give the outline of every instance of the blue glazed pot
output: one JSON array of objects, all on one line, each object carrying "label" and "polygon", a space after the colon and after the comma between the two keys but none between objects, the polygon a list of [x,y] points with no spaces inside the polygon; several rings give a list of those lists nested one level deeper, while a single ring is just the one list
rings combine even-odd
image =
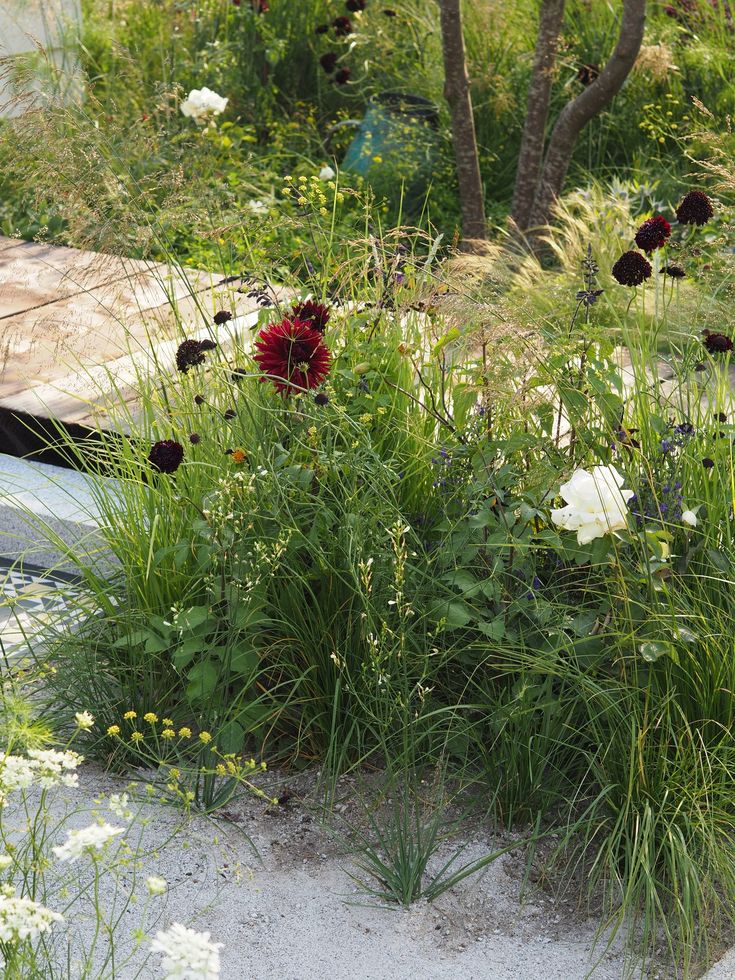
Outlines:
[{"label": "blue glazed pot", "polygon": [[350,123],[357,127],[357,132],[345,155],[342,165],[342,171],[363,176],[379,196],[395,200],[403,187],[406,203],[414,205],[423,199],[433,172],[437,147],[439,113],[437,107],[427,99],[414,95],[397,92],[384,92],[372,99],[362,121]]}]

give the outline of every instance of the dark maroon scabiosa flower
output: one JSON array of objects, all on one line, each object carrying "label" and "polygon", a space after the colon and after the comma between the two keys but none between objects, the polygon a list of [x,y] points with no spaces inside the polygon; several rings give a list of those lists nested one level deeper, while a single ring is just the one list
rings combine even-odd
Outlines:
[{"label": "dark maroon scabiosa flower", "polygon": [[179,468],[184,456],[184,450],[181,444],[173,440],[166,439],[158,441],[153,445],[149,453],[148,458],[149,463],[160,473],[172,474]]},{"label": "dark maroon scabiosa flower", "polygon": [[726,335],[719,333],[706,330],[702,332],[704,337],[703,343],[705,347],[710,354],[715,354],[726,353],[733,350],[733,341]]},{"label": "dark maroon scabiosa flower", "polygon": [[714,418],[718,421],[722,423],[726,422],[728,417],[726,413],[722,412],[714,413]]},{"label": "dark maroon scabiosa flower", "polygon": [[335,72],[334,80],[338,85],[342,85],[346,84],[349,80],[351,76],[351,72],[349,68],[344,67]]},{"label": "dark maroon scabiosa flower", "polygon": [[203,396],[199,394],[198,394],[194,396],[194,403],[198,406],[200,406],[205,403],[205,400]]},{"label": "dark maroon scabiosa flower", "polygon": [[635,237],[635,244],[648,254],[665,245],[671,233],[671,227],[669,222],[661,215],[657,215],[644,221],[637,231]]},{"label": "dark maroon scabiosa flower", "polygon": [[584,64],[579,67],[577,74],[578,81],[584,86],[587,87],[593,83],[599,76],[600,72],[599,66],[596,64]]},{"label": "dark maroon scabiosa flower", "polygon": [[325,24],[320,24],[315,29],[315,34],[319,35],[326,34],[329,29],[329,25]]},{"label": "dark maroon scabiosa flower", "polygon": [[233,318],[232,312],[228,310],[221,310],[214,314],[214,324],[221,325],[227,322]]},{"label": "dark maroon scabiosa flower", "polygon": [[674,264],[669,264],[662,269],[663,273],[673,279],[680,279],[684,278],[686,274],[683,268]]},{"label": "dark maroon scabiosa flower", "polygon": [[346,37],[352,33],[352,25],[349,17],[343,15],[335,18],[332,23],[332,26],[337,37]]},{"label": "dark maroon scabiosa flower", "polygon": [[332,74],[336,67],[338,56],[336,52],[332,52],[330,51],[321,56],[320,60],[320,64],[325,73]]},{"label": "dark maroon scabiosa flower", "polygon": [[714,209],[710,199],[703,191],[690,191],[683,199],[675,212],[679,223],[684,224],[704,225],[713,217]]},{"label": "dark maroon scabiosa flower", "polygon": [[205,352],[209,352],[216,349],[217,343],[209,339],[205,339],[200,341],[199,340],[200,351]]},{"label": "dark maroon scabiosa flower", "polygon": [[652,275],[652,266],[641,253],[632,250],[624,253],[612,267],[612,276],[622,285],[633,287],[641,284]]},{"label": "dark maroon scabiosa flower", "polygon": [[395,10],[388,8],[382,10],[383,15],[390,17],[395,17],[397,16],[397,12]]},{"label": "dark maroon scabiosa flower", "polygon": [[200,443],[201,439],[200,435],[197,433],[191,433],[189,436],[189,440],[192,445],[196,445]]},{"label": "dark maroon scabiosa flower", "polygon": [[711,469],[715,466],[714,460],[708,457],[702,458],[702,464],[705,469]]},{"label": "dark maroon scabiosa flower", "polygon": [[223,417],[226,421],[230,421],[236,418],[237,413],[233,408],[229,408],[223,413]]},{"label": "dark maroon scabiosa flower", "polygon": [[185,373],[192,367],[200,365],[205,362],[204,352],[202,349],[200,341],[192,339],[187,339],[180,344],[176,352],[175,356],[177,368],[180,372]]},{"label": "dark maroon scabiosa flower", "polygon": [[280,322],[268,324],[255,342],[256,352],[254,359],[265,376],[262,380],[271,380],[278,391],[288,394],[291,388],[311,389],[320,386],[329,374],[331,355],[320,333],[307,324],[297,319],[285,319]]},{"label": "dark maroon scabiosa flower", "polygon": [[329,402],[329,398],[327,394],[323,392],[320,392],[315,395],[314,402],[319,406],[326,406]]},{"label": "dark maroon scabiosa flower", "polygon": [[294,318],[306,324],[318,332],[323,334],[330,317],[330,307],[312,300],[306,300],[301,302],[294,304],[292,310]]},{"label": "dark maroon scabiosa flower", "polygon": [[235,368],[231,375],[231,380],[234,382],[239,382],[250,375],[250,371],[245,368]]},{"label": "dark maroon scabiosa flower", "polygon": [[345,5],[347,10],[354,13],[359,12],[364,10],[366,6],[366,0],[347,0]]}]

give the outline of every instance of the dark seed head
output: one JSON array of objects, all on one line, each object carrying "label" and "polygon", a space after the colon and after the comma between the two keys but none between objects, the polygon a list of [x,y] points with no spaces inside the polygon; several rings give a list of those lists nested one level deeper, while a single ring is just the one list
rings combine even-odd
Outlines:
[{"label": "dark seed head", "polygon": [[228,310],[220,310],[215,314],[213,319],[215,324],[220,325],[225,323],[233,318],[233,314]]},{"label": "dark seed head", "polygon": [[235,418],[237,413],[234,409],[230,408],[225,411],[223,416],[225,420],[229,421]]},{"label": "dark seed head", "polygon": [[728,417],[726,413],[722,412],[717,412],[714,416],[716,420],[722,423],[726,422]]},{"label": "dark seed head", "polygon": [[334,80],[336,84],[341,85],[345,85],[349,80],[351,76],[351,72],[349,68],[343,67],[336,72],[334,76]]},{"label": "dark seed head", "polygon": [[671,234],[671,227],[668,221],[662,215],[657,215],[645,221],[644,221],[637,231],[635,237],[635,242],[637,246],[647,253],[651,253],[655,250],[664,246]]},{"label": "dark seed head", "polygon": [[176,352],[176,364],[179,371],[185,374],[191,367],[201,365],[205,360],[200,341],[192,339],[187,339],[180,344]]},{"label": "dark seed head", "polygon": [[702,458],[702,464],[705,469],[712,469],[714,466],[714,460],[708,457]]},{"label": "dark seed head", "polygon": [[347,36],[352,33],[352,25],[350,20],[347,16],[343,15],[335,18],[332,23],[332,26],[337,36]]},{"label": "dark seed head", "polygon": [[148,456],[148,461],[158,472],[163,473],[172,474],[177,470],[183,459],[184,455],[184,450],[181,444],[173,440],[160,440],[153,445]]},{"label": "dark seed head", "polygon": [[709,353],[714,354],[725,353],[733,350],[733,342],[730,338],[723,334],[708,331],[704,331],[704,338],[703,342],[705,347]]},{"label": "dark seed head", "polygon": [[335,70],[338,58],[338,53],[330,51],[321,56],[320,61],[320,65],[326,74],[332,74]]},{"label": "dark seed head", "polygon": [[198,394],[194,396],[194,401],[197,406],[200,406],[205,403],[205,401],[204,397]]},{"label": "dark seed head", "polygon": [[633,287],[640,285],[652,275],[652,268],[649,262],[641,253],[632,250],[624,253],[612,267],[612,275],[622,285]]},{"label": "dark seed head", "polygon": [[675,212],[679,223],[684,224],[704,225],[713,217],[714,209],[711,200],[703,191],[694,190],[689,192],[683,199]]},{"label": "dark seed head", "polygon": [[190,433],[189,440],[192,445],[196,445],[200,443],[201,439],[200,435],[196,433]]},{"label": "dark seed head", "polygon": [[329,402],[329,398],[327,394],[323,392],[318,392],[315,396],[314,400],[316,404],[320,406],[326,406]]},{"label": "dark seed head", "polygon": [[681,279],[685,277],[686,273],[680,266],[674,264],[666,265],[663,270],[664,274],[667,275],[673,279]]}]

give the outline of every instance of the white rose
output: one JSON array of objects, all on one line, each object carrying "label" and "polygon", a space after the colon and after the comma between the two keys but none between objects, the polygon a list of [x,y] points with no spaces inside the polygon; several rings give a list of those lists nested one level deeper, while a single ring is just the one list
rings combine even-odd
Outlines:
[{"label": "white rose", "polygon": [[698,523],[697,514],[691,510],[687,510],[682,513],[681,518],[682,522],[692,527],[696,527]]},{"label": "white rose", "polygon": [[208,117],[219,115],[225,110],[228,100],[206,87],[199,90],[195,89],[191,90],[186,100],[181,103],[180,107],[181,111],[185,116],[193,118],[196,123],[206,122]]},{"label": "white rose", "polygon": [[634,494],[633,490],[623,489],[624,477],[612,465],[593,467],[592,472],[581,469],[576,470],[569,481],[560,487],[560,494],[568,506],[550,511],[553,523],[566,530],[576,531],[578,544],[586,544],[609,532],[626,528],[628,515],[627,502]]},{"label": "white rose", "polygon": [[335,172],[331,167],[327,165],[322,168],[319,173],[319,179],[323,181],[328,181],[332,180],[336,176]]}]

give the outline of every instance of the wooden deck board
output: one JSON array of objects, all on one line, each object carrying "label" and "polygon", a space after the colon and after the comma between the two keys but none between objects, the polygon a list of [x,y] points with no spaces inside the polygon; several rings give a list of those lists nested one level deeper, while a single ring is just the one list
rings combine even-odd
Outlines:
[{"label": "wooden deck board", "polygon": [[25,413],[41,418],[93,425],[110,425],[115,406],[135,402],[138,380],[156,370],[175,371],[174,353],[183,336],[228,340],[232,327],[216,328],[212,318],[217,309],[230,309],[238,319],[236,329],[248,329],[257,322],[257,304],[230,285],[218,285],[222,276],[67,248],[0,238],[0,411]]}]

